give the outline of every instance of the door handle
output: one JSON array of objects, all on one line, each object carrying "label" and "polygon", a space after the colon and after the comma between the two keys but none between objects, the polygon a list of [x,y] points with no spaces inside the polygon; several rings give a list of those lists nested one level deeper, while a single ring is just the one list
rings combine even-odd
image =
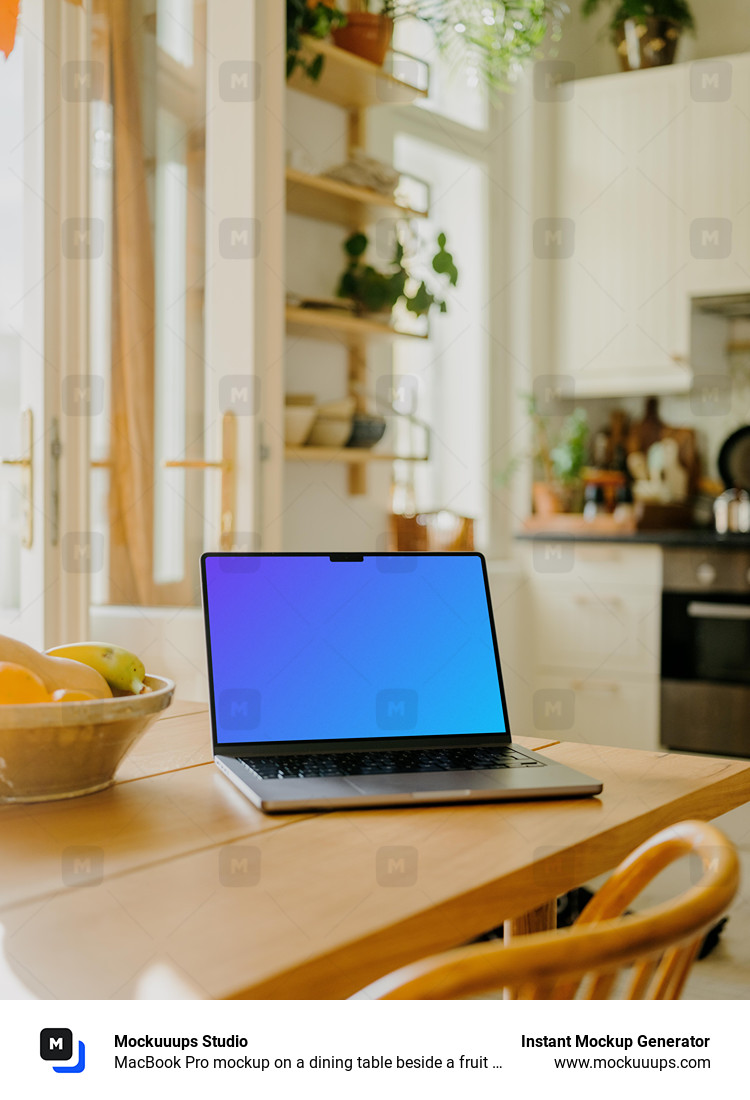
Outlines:
[{"label": "door handle", "polygon": [[687,614],[692,618],[705,619],[750,620],[750,605],[738,604],[726,604],[709,602],[691,601],[687,607]]},{"label": "door handle", "polygon": [[218,460],[166,460],[163,464],[164,468],[183,469],[217,469],[221,471],[221,505],[220,550],[231,550],[233,545],[235,508],[236,508],[236,453],[237,431],[235,414],[228,411],[222,417],[222,458]]},{"label": "door handle", "polygon": [[22,411],[21,416],[21,424],[22,456],[13,458],[0,458],[0,464],[7,466],[19,467],[22,471],[23,520],[21,538],[21,543],[24,549],[30,549],[33,543],[33,411],[29,408]]}]

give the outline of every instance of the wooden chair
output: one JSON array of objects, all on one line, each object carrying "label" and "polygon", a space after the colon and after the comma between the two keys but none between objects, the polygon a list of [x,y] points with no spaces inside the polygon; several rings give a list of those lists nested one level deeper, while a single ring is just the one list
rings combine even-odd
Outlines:
[{"label": "wooden chair", "polygon": [[[369,986],[357,996],[376,999],[444,999],[465,998],[503,990],[508,999],[678,999],[706,931],[730,905],[739,884],[739,863],[734,847],[718,829],[701,821],[686,821],[660,831],[625,859],[585,908],[571,928],[514,937],[508,945],[496,942],[463,947],[405,966]],[[622,915],[644,886],[669,864],[686,854],[698,856],[702,865],[701,880],[676,898],[635,915]]]}]

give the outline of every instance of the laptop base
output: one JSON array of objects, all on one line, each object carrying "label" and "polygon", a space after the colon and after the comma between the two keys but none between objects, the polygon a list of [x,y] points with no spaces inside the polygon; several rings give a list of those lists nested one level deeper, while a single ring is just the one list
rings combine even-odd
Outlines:
[{"label": "laptop base", "polygon": [[300,812],[310,810],[360,809],[390,806],[431,805],[449,803],[523,801],[531,800],[588,797],[601,793],[602,784],[592,778],[514,744],[513,749],[541,767],[471,771],[439,771],[262,780],[240,759],[222,755],[215,756],[217,766],[251,802],[266,813]]}]

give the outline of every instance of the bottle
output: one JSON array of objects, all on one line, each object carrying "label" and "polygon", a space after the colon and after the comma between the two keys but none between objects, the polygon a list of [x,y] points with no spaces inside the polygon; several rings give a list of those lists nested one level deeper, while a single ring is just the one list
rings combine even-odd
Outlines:
[{"label": "bottle", "polygon": [[627,483],[620,486],[617,491],[613,516],[616,522],[621,523],[629,521],[632,517],[634,513],[634,501],[631,486]]},{"label": "bottle", "polygon": [[583,513],[584,519],[590,522],[598,516],[606,513],[606,505],[603,487],[600,485],[591,484],[586,486],[584,494],[584,506]]}]

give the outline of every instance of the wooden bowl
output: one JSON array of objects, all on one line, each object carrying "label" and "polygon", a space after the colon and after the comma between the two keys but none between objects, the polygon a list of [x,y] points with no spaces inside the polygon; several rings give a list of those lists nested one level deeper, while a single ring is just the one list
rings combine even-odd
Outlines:
[{"label": "wooden bowl", "polygon": [[175,688],[174,681],[156,676],[145,676],[145,683],[153,690],[147,694],[78,702],[8,705],[0,706],[0,803],[47,801],[75,797],[104,789],[112,784],[116,769],[125,755],[161,712],[170,705]]}]

